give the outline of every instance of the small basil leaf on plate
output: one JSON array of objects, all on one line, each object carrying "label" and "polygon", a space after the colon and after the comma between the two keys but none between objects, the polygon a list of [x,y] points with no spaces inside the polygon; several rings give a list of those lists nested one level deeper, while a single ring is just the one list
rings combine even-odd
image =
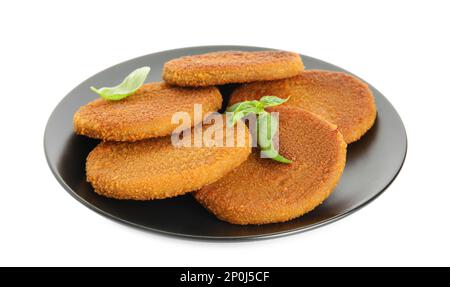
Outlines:
[{"label": "small basil leaf on plate", "polygon": [[235,104],[234,104],[226,109],[227,112],[235,112],[239,109],[241,109],[239,108],[247,102],[239,102]]},{"label": "small basil leaf on plate", "polygon": [[229,113],[233,113],[230,124],[233,125],[239,120],[252,113],[257,114],[264,112],[264,108],[262,104],[257,101],[244,101],[246,102],[241,102],[233,105],[226,110]]},{"label": "small basil leaf on plate", "polygon": [[265,150],[261,150],[261,154],[262,153],[264,157],[269,158],[276,161],[283,163],[289,164],[293,162],[292,161],[284,157],[278,153],[279,152],[272,147],[274,146],[269,146],[271,147]]},{"label": "small basil leaf on plate", "polygon": [[262,154],[266,157],[279,162],[284,163],[292,163],[292,161],[284,157],[276,150],[274,146],[273,139],[275,135],[278,128],[278,118],[266,112],[259,114],[258,121],[258,144],[260,147]]},{"label": "small basil leaf on plate", "polygon": [[112,87],[105,87],[98,89],[94,87],[91,87],[91,90],[98,94],[103,98],[107,100],[120,100],[126,98],[134,93],[142,86],[150,71],[150,67],[142,67],[135,70],[128,75],[119,85]]},{"label": "small basil leaf on plate", "polygon": [[284,163],[291,163],[292,161],[283,157],[283,156],[278,153],[274,146],[273,139],[278,129],[278,118],[264,110],[267,107],[277,106],[282,104],[290,98],[282,99],[275,96],[264,96],[259,100],[245,101],[237,103],[227,108],[227,113],[232,113],[231,117],[228,116],[229,124],[233,125],[238,121],[250,114],[255,114],[257,117],[257,141],[263,155],[268,158]]},{"label": "small basil leaf on plate", "polygon": [[258,108],[261,110],[264,108],[262,104],[255,100],[251,101],[246,101],[237,103],[227,108],[227,112],[237,112],[246,110],[251,109]]},{"label": "small basil leaf on plate", "polygon": [[292,163],[292,160],[290,160],[286,158],[279,154],[273,157],[271,157],[271,159],[282,163],[288,164]]},{"label": "small basil leaf on plate", "polygon": [[260,100],[260,101],[262,105],[263,103],[264,107],[271,107],[280,105],[286,102],[289,98],[289,97],[285,99],[279,98],[275,96],[263,96]]},{"label": "small basil leaf on plate", "polygon": [[259,114],[257,122],[258,132],[258,143],[261,149],[264,150],[270,148],[272,145],[272,140],[278,126],[278,124],[277,120],[268,113],[264,112]]}]

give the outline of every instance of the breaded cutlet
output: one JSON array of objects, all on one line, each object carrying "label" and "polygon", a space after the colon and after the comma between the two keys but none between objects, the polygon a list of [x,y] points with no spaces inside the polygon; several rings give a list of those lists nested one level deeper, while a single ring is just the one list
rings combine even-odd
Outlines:
[{"label": "breaded cutlet", "polygon": [[233,51],[222,51],[190,56],[186,56],[171,60],[165,63],[163,70],[163,79],[168,83],[180,86],[204,86],[219,85],[231,83],[243,83],[257,81],[280,79],[297,75],[301,71],[305,69],[299,54],[291,52],[281,51],[261,51],[255,52]]},{"label": "breaded cutlet", "polygon": [[246,161],[223,178],[193,193],[196,199],[205,207],[220,219],[231,223],[244,225],[249,224],[263,224],[287,221],[300,216],[312,210],[326,199],[331,193],[337,184],[344,169],[346,158],[346,144],[341,134],[334,125],[309,112],[297,108],[287,107],[278,107],[272,110],[279,112],[279,131],[280,154],[293,161],[290,165],[267,159],[260,158],[259,151],[255,149]]},{"label": "breaded cutlet", "polygon": [[[231,143],[234,139],[234,146],[225,148],[227,131],[222,124],[223,133],[218,135],[216,127],[212,130],[216,136],[216,143],[222,142],[222,146],[204,146],[200,147],[174,146],[170,137],[155,138],[136,142],[103,142],[93,149],[87,157],[86,168],[87,181],[91,183],[96,193],[108,197],[118,199],[147,200],[168,198],[184,194],[191,191],[196,190],[221,178],[245,161],[251,152],[251,136],[244,124],[239,133],[236,128],[231,135]],[[193,144],[195,135],[192,129],[190,136]],[[205,126],[204,134],[210,126]]]},{"label": "breaded cutlet", "polygon": [[[187,112],[193,120],[194,104],[202,104],[202,110],[203,114],[210,112],[216,111],[221,108],[222,100],[220,92],[216,87],[194,88],[184,88],[171,86],[164,83],[152,83],[144,85],[134,94],[122,100],[116,101],[110,101],[100,98],[95,100],[80,108],[74,115],[73,121],[75,132],[79,134],[94,138],[111,141],[135,141],[150,138],[165,136],[170,134],[178,126],[171,123],[172,116],[176,112]],[[192,126],[197,123],[192,120]]]},{"label": "breaded cutlet", "polygon": [[283,106],[287,106],[298,107],[312,112],[337,125],[339,130],[343,135],[346,142],[349,143],[356,141],[372,127],[376,118],[376,105],[372,93],[367,84],[356,78],[348,74],[337,72],[314,70],[307,70],[292,78],[275,81],[257,82],[243,85],[239,87],[232,93],[230,105],[241,101],[258,99],[266,95],[276,96],[282,98],[291,97]]}]

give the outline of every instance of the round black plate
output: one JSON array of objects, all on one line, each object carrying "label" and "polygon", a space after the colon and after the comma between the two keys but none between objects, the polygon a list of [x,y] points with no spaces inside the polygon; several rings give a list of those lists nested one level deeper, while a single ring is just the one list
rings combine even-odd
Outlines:
[{"label": "round black plate", "polygon": [[[268,50],[263,48],[240,46],[204,46],[171,50],[139,57],[111,67],[91,77],[72,90],[57,106],[50,117],[45,131],[44,142],[45,152],[50,168],[61,185],[75,198],[85,205],[101,214],[125,223],[145,229],[175,235],[211,239],[235,239],[269,237],[289,234],[315,228],[340,219],[368,203],[382,193],[394,179],[400,170],[406,156],[407,142],[405,129],[399,116],[393,107],[381,93],[371,86],[378,109],[378,116],[374,127],[359,141],[348,146],[347,162],[344,173],[337,188],[325,202],[310,213],[289,222],[256,226],[245,226],[233,225],[219,220],[200,205],[189,194],[171,199],[142,202],[134,201],[121,201],[98,196],[86,181],[85,174],[85,158],[99,141],[73,134],[72,119],[74,113],[79,107],[98,97],[89,90],[89,86],[111,86],[119,82],[131,71],[142,66],[151,66],[152,70],[148,81],[160,81],[163,64],[170,59],[182,56],[224,50],[242,50],[247,51]],[[338,71],[346,71],[340,68],[322,61],[303,55],[302,58],[307,69],[318,69]],[[220,87],[226,100],[234,85]]]}]

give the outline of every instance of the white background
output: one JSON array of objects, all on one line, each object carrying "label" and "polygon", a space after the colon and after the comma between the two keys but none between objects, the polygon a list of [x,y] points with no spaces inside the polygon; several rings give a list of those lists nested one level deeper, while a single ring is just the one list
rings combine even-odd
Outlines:
[{"label": "white background", "polygon": [[[447,1],[307,1],[195,1],[109,1],[0,1],[1,154],[0,177],[0,265],[58,265],[69,266],[88,265],[211,266],[292,265],[297,266],[360,265],[450,265],[450,180],[448,131],[450,100],[450,7]],[[142,55],[168,49],[191,46],[217,44],[253,45],[296,51],[336,64],[367,80],[384,94],[396,108],[404,122],[408,133],[409,147],[407,159],[400,175],[384,194],[371,204],[347,218],[314,231],[276,239],[234,243],[196,241],[173,238],[129,228],[98,215],[75,200],[59,185],[48,168],[43,152],[43,133],[47,119],[58,102],[74,87],[95,73],[117,63]]]}]

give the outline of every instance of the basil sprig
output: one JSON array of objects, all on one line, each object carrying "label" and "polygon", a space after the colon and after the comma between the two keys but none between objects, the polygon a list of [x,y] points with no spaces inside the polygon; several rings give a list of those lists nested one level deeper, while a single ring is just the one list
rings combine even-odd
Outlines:
[{"label": "basil sprig", "polygon": [[227,109],[227,113],[232,113],[232,117],[228,119],[232,122],[229,124],[234,125],[239,120],[252,113],[257,116],[257,142],[263,154],[267,157],[282,163],[292,163],[292,161],[279,154],[274,145],[273,139],[278,128],[278,118],[265,111],[265,108],[281,105],[286,102],[289,98],[285,99],[282,99],[275,96],[264,96],[259,100],[245,101],[234,104]]},{"label": "basil sprig", "polygon": [[150,71],[150,67],[142,67],[135,70],[128,75],[119,85],[112,87],[105,87],[98,89],[91,87],[91,90],[98,94],[103,98],[107,100],[111,100],[115,101],[123,99],[133,94],[143,85],[146,78]]}]

